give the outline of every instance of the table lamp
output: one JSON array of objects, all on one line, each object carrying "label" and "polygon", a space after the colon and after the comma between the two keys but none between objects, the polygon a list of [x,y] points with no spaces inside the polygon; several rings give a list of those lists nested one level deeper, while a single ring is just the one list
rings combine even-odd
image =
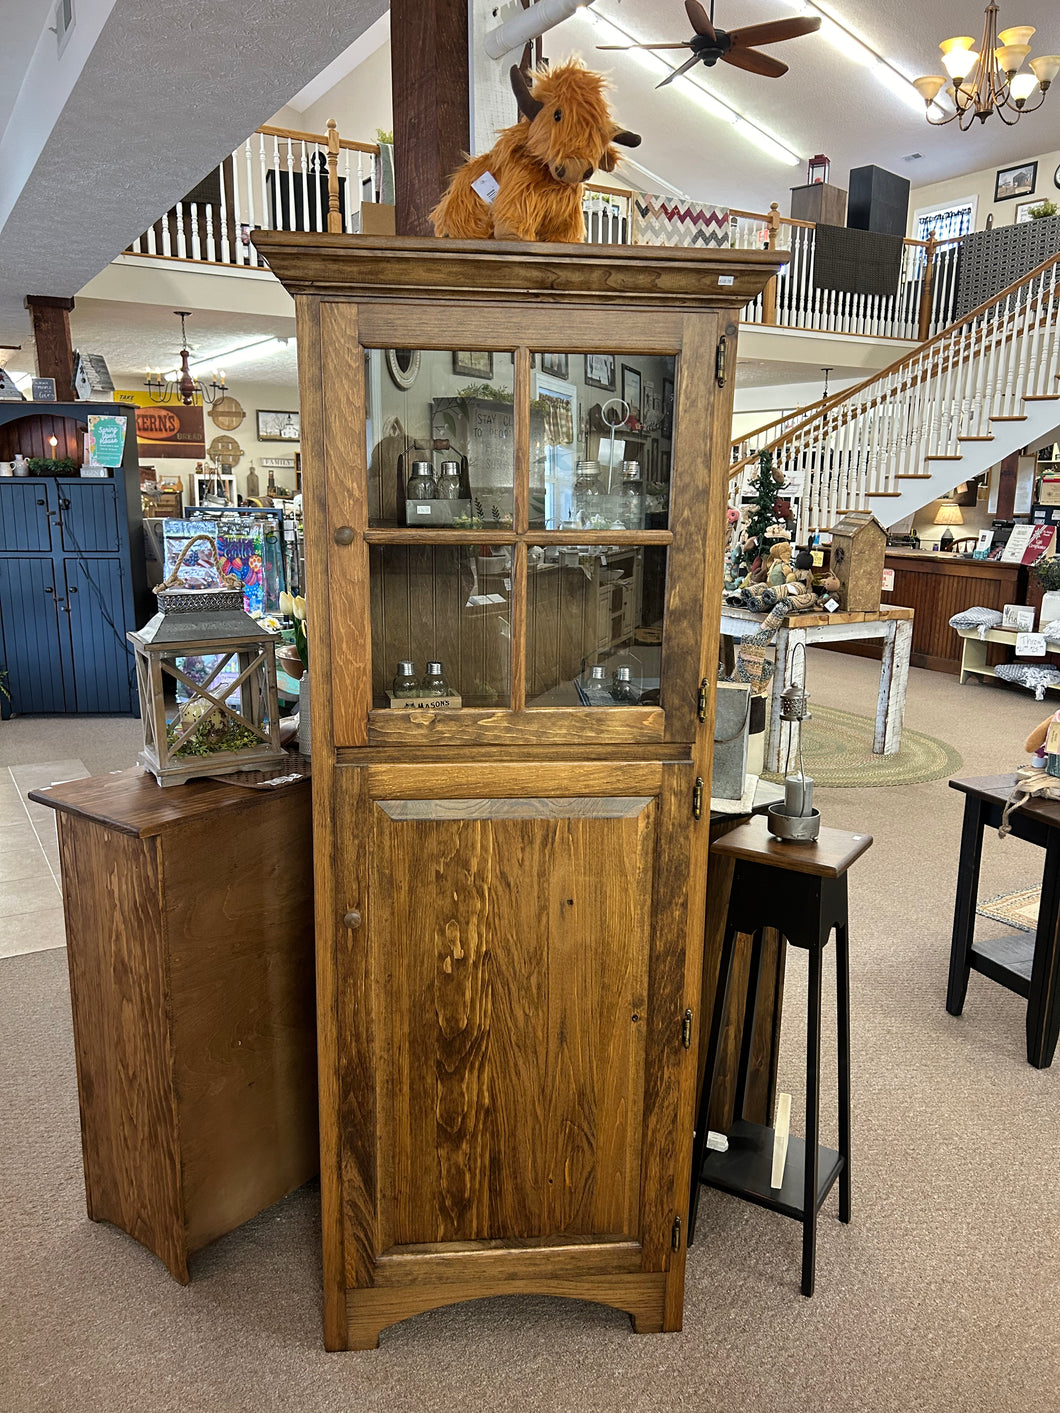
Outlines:
[{"label": "table lamp", "polygon": [[934,519],[934,524],[946,527],[940,538],[940,549],[948,549],[954,538],[950,526],[963,524],[963,518],[960,507],[953,501],[943,501],[939,506]]}]

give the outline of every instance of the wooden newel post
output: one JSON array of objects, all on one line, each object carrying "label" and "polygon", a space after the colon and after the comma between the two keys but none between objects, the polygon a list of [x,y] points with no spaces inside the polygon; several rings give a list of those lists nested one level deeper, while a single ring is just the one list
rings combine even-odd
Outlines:
[{"label": "wooden newel post", "polygon": [[[763,323],[770,325],[776,324],[776,309],[777,277],[773,276],[768,282],[763,292]],[[768,249],[773,252],[776,248],[781,220],[778,203],[773,202],[766,218],[768,233]]]},{"label": "wooden newel post", "polygon": [[340,193],[338,171],[338,158],[340,150],[340,143],[336,121],[332,118],[327,120],[328,209],[327,224],[328,233],[342,233],[343,226],[340,202]]},{"label": "wooden newel post", "polygon": [[920,341],[926,341],[930,333],[932,294],[936,249],[938,244],[932,231],[928,237],[925,253],[925,265],[920,299],[918,325],[918,337]]}]

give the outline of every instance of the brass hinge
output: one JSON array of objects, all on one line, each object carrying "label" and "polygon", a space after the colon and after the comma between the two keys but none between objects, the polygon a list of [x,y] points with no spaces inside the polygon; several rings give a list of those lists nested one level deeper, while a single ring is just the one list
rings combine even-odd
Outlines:
[{"label": "brass hinge", "polygon": [[727,348],[727,342],[724,334],[720,339],[717,346],[715,371],[716,383],[719,388],[724,387],[726,378]]},{"label": "brass hinge", "polygon": [[672,1227],[671,1242],[672,1248],[675,1252],[680,1250],[681,1244],[681,1235],[682,1225],[680,1216],[675,1216]]},{"label": "brass hinge", "polygon": [[687,1008],[684,1013],[681,1030],[682,1044],[685,1049],[691,1049],[693,1020],[693,1012],[691,1008]]},{"label": "brass hinge", "polygon": [[698,719],[701,723],[705,723],[707,719],[708,701],[708,682],[707,678],[703,678],[701,682],[698,694]]},{"label": "brass hinge", "polygon": [[704,784],[702,777],[697,777],[694,786],[693,790],[692,813],[695,820],[700,820],[703,812]]}]

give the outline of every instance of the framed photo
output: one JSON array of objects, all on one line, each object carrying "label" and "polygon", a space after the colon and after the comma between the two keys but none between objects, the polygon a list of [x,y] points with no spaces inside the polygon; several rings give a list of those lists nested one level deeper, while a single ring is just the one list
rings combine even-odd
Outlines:
[{"label": "framed photo", "polygon": [[621,365],[622,383],[621,397],[630,407],[630,421],[639,424],[642,420],[642,380],[640,371],[628,365]]},{"label": "framed photo", "polygon": [[1005,629],[1013,630],[1023,633],[1033,633],[1035,625],[1035,607],[1012,604],[1006,604],[1003,608],[1003,620],[1001,626]]},{"label": "framed photo", "polygon": [[482,351],[454,351],[452,355],[452,369],[455,374],[486,380],[493,380],[493,353]]},{"label": "framed photo", "polygon": [[1035,192],[1038,161],[1020,163],[1014,166],[997,170],[995,184],[995,202],[1029,196]]},{"label": "framed photo", "polygon": [[1033,219],[1030,213],[1032,209],[1040,203],[1039,199],[1033,199],[1019,203],[1016,207],[1015,224],[1021,224],[1028,223]]},{"label": "framed photo", "polygon": [[585,354],[585,382],[588,387],[594,387],[607,391],[614,392],[616,387],[615,376],[615,357],[611,354],[597,354]]},{"label": "framed photo", "polygon": [[257,420],[257,440],[262,441],[278,441],[295,442],[300,441],[300,412],[258,410],[256,414]]},{"label": "framed photo", "polygon": [[541,372],[564,381],[568,380],[569,374],[569,354],[541,353]]}]

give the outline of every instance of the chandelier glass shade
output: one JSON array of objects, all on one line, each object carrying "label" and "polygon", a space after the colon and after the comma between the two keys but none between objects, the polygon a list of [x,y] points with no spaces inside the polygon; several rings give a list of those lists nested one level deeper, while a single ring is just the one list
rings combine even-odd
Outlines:
[{"label": "chandelier glass shade", "polygon": [[[974,36],[956,36],[939,44],[945,74],[926,75],[912,81],[925,101],[927,120],[933,125],[944,125],[956,120],[963,131],[977,120],[982,124],[994,111],[1006,125],[1014,125],[1023,114],[1039,108],[1060,67],[1060,55],[1045,55],[1029,58],[1034,26],[1020,25],[997,31],[998,6],[994,4],[986,6],[984,36],[976,49]],[[953,104],[953,112],[944,110],[940,101],[945,94]],[[932,104],[944,114],[940,117],[932,117]],[[1028,62],[1030,73],[1022,67]]]},{"label": "chandelier glass shade", "polygon": [[144,385],[154,403],[165,404],[178,400],[185,406],[194,406],[197,402],[209,406],[229,393],[223,370],[216,370],[213,379],[208,384],[192,376],[189,364],[190,354],[186,338],[185,323],[190,311],[173,311],[181,321],[180,372],[164,377],[161,369],[147,370]]}]

